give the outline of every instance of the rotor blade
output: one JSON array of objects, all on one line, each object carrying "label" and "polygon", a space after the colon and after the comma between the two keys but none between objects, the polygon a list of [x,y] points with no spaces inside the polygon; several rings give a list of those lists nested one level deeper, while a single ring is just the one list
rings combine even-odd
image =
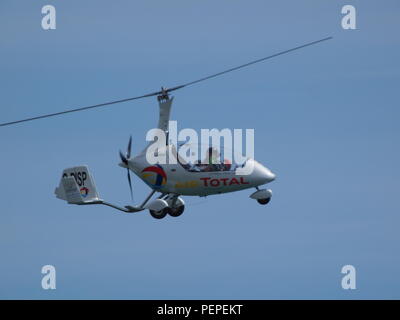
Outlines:
[{"label": "rotor blade", "polygon": [[5,123],[0,123],[0,127],[5,126],[46,118],[76,112],[102,107],[115,104],[139,99],[168,93],[209,79],[243,68],[278,56],[297,50],[319,43],[325,41],[332,39],[334,37],[328,37],[315,41],[296,47],[283,51],[274,54],[260,59],[255,60],[245,64],[222,71],[215,74],[211,75],[180,85],[167,89],[163,89],[159,91],[135,97],[113,101],[74,109],[34,117]]},{"label": "rotor blade", "polygon": [[0,124],[0,127],[5,126],[36,120],[45,118],[52,117],[69,113],[77,112],[106,106],[129,101],[157,95],[161,93],[161,91],[157,91],[159,92],[155,92],[148,94],[140,96],[124,99],[108,102],[84,107],[68,110],[50,114],[43,115],[25,119],[9,122]]},{"label": "rotor blade", "polygon": [[128,184],[129,182],[130,191],[132,200],[133,202],[133,191],[131,179],[129,167],[127,170]]},{"label": "rotor blade", "polygon": [[130,159],[131,155],[132,140],[132,136],[130,136],[130,137],[127,149],[127,153],[126,158],[129,159]]},{"label": "rotor blade", "polygon": [[225,70],[209,76],[204,77],[194,81],[189,82],[185,84],[169,89],[168,88],[168,92],[176,90],[185,87],[204,81],[230,72],[249,66],[269,59],[297,50],[316,44],[325,41],[332,39],[334,37],[328,37],[315,41],[296,47],[283,51],[274,54],[260,59],[255,60],[245,64]]}]

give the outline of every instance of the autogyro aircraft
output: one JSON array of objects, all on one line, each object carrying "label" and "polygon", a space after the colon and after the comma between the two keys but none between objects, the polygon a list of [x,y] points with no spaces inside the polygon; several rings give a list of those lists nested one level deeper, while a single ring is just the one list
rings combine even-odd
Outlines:
[{"label": "autogyro aircraft", "polygon": [[[205,196],[232,192],[252,188],[256,188],[255,192],[249,197],[256,200],[263,205],[268,204],[272,196],[272,191],[268,189],[260,189],[259,186],[269,183],[275,179],[275,174],[254,159],[247,159],[245,163],[239,166],[231,163],[219,162],[214,163],[210,160],[219,152],[212,147],[208,150],[208,161],[191,164],[181,158],[175,145],[169,143],[167,138],[166,145],[156,151],[160,153],[164,153],[176,159],[165,164],[150,164],[145,154],[151,144],[136,156],[131,156],[132,144],[132,136],[129,141],[126,154],[120,153],[121,162],[120,166],[127,169],[127,175],[131,196],[133,192],[130,171],[134,173],[148,185],[152,190],[145,200],[139,205],[121,207],[102,200],[98,194],[94,180],[87,166],[78,166],[70,168],[64,170],[58,187],[54,190],[56,197],[66,201],[70,204],[85,205],[102,204],[127,213],[143,211],[148,209],[152,217],[161,219],[168,215],[178,218],[184,211],[185,203],[181,196]],[[158,129],[162,130],[168,137],[171,106],[173,101],[170,92],[222,75],[275,57],[331,39],[333,37],[327,37],[238,66],[200,79],[167,89],[163,88],[159,91],[136,97],[68,110],[21,120],[0,124],[0,127],[40,119],[96,108],[148,97],[156,96],[159,104],[159,114]],[[244,166],[250,166],[252,169],[250,174],[242,170]],[[151,200],[155,193],[160,194],[155,200]]]}]

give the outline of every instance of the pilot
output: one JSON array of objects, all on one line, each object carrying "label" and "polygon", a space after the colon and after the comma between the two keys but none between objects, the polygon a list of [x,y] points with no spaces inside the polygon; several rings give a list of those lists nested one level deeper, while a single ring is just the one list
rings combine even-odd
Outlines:
[{"label": "pilot", "polygon": [[204,168],[204,171],[208,172],[215,171],[219,171],[221,170],[220,155],[217,149],[212,147],[209,147],[208,152],[205,163],[208,165]]},{"label": "pilot", "polygon": [[231,167],[232,169],[232,165],[230,161],[231,160],[225,159],[224,158],[223,171],[230,171]]}]

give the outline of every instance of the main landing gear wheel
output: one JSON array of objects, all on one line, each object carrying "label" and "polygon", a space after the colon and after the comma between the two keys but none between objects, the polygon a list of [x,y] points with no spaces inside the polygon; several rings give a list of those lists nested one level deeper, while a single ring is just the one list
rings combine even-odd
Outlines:
[{"label": "main landing gear wheel", "polygon": [[169,214],[170,216],[174,217],[178,217],[184,212],[185,206],[183,205],[176,207],[170,209]]},{"label": "main landing gear wheel", "polygon": [[152,217],[156,219],[163,219],[166,215],[170,213],[171,209],[172,208],[167,207],[161,210],[162,211],[149,210]]},{"label": "main landing gear wheel", "polygon": [[264,199],[257,199],[257,202],[262,205],[265,205],[269,203],[271,199],[272,198],[268,198]]}]

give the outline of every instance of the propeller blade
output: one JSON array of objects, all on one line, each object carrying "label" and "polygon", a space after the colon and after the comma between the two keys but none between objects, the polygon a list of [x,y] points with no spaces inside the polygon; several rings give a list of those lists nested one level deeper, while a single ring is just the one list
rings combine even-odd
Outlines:
[{"label": "propeller blade", "polygon": [[128,163],[127,159],[124,154],[120,151],[119,150],[119,155],[121,160],[124,164],[128,165]]},{"label": "propeller blade", "polygon": [[128,167],[127,172],[128,182],[129,184],[131,196],[132,202],[133,200],[133,191],[131,179],[130,172],[129,168]]},{"label": "propeller blade", "polygon": [[130,136],[129,142],[128,144],[126,158],[129,159],[130,159],[131,155],[132,140],[132,136]]},{"label": "propeller blade", "polygon": [[99,104],[88,106],[78,108],[34,117],[24,119],[5,123],[0,123],[0,127],[7,126],[30,121],[46,118],[52,117],[69,113],[77,112],[92,109],[116,104],[139,99],[168,93],[209,79],[252,65],[275,57],[285,54],[313,45],[332,39],[334,37],[327,37],[322,39],[308,43],[286,50],[276,53],[272,55],[243,64],[239,66],[228,69],[205,77],[180,85],[167,89],[135,97],[125,99],[117,100]]},{"label": "propeller blade", "polygon": [[128,160],[129,160],[131,156],[132,142],[132,137],[131,135],[128,144],[126,155],[125,155],[120,151],[119,150],[119,155],[121,159],[121,160],[127,167],[127,175],[130,191],[131,197],[133,202],[133,190],[132,183],[129,166]]}]

